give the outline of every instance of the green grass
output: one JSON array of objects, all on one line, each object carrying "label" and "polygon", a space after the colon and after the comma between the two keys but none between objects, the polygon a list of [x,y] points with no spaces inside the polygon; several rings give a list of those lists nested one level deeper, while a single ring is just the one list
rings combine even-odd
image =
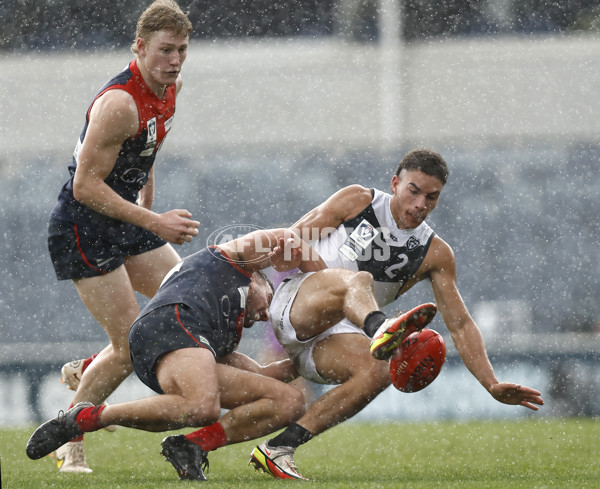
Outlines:
[{"label": "green grass", "polygon": [[[210,469],[205,487],[216,486],[223,488],[280,488],[285,484],[299,484],[304,487],[335,488],[458,488],[463,489],[499,488],[600,488],[600,421],[588,418],[535,420],[531,418],[523,421],[449,422],[386,424],[345,423],[319,436],[297,451],[296,461],[302,474],[312,480],[308,482],[278,481],[247,466],[250,451],[257,442],[249,442],[219,449],[210,455]],[[50,457],[33,462],[26,457],[24,448],[32,429],[0,429],[1,485],[2,489],[79,488],[158,488],[162,489],[190,487],[199,483],[179,481],[173,468],[160,455],[160,441],[164,435],[121,429],[115,433],[99,432],[86,435],[87,458],[95,472],[86,475],[58,474]]]}]

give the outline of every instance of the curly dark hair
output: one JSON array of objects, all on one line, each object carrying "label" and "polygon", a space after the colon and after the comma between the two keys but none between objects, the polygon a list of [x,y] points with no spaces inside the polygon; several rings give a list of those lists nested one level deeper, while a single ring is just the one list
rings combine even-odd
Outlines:
[{"label": "curly dark hair", "polygon": [[403,169],[410,170],[419,170],[428,175],[436,177],[445,185],[449,174],[449,170],[447,164],[441,155],[433,151],[425,149],[414,149],[405,155],[400,162],[394,174],[398,176]]}]

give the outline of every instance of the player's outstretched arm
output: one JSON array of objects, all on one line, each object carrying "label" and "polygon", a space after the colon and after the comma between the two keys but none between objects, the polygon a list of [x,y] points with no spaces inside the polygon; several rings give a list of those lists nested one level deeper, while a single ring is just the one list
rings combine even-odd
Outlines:
[{"label": "player's outstretched arm", "polygon": [[430,276],[433,290],[439,310],[451,334],[453,341],[462,360],[465,365],[481,384],[497,401],[512,405],[521,405],[533,410],[538,410],[537,405],[544,405],[539,391],[513,383],[499,382],[495,375],[494,370],[489,360],[484,340],[481,332],[471,317],[461,297],[456,284],[456,267],[453,254],[449,246],[438,240],[433,246],[437,246]]},{"label": "player's outstretched arm", "polygon": [[372,200],[371,190],[356,184],[344,188],[338,191],[331,196],[324,202],[310,211],[301,218],[292,226],[292,230],[308,242],[315,241],[328,235],[346,220],[354,217],[367,206]]},{"label": "player's outstretched arm", "polygon": [[540,392],[534,389],[517,384],[504,382],[500,382],[490,387],[490,393],[496,400],[505,404],[514,405],[520,405],[536,411],[539,409],[536,405],[543,405],[544,403]]},{"label": "player's outstretched arm", "polygon": [[326,268],[326,265],[316,250],[313,249],[309,244],[292,233],[288,238],[280,237],[278,243],[269,254],[271,266],[278,271],[284,271],[291,270],[298,268],[303,272],[314,272]]},{"label": "player's outstretched arm", "polygon": [[280,271],[298,268],[303,271],[317,271],[327,267],[315,250],[305,241],[301,239],[292,231],[285,228],[280,229],[270,229],[255,231],[235,240],[219,245],[229,256],[234,257],[240,267],[251,273],[272,266]]}]

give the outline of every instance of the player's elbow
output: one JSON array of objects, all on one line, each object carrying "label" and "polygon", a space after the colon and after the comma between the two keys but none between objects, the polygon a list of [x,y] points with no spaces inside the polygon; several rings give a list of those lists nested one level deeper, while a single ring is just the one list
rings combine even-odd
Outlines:
[{"label": "player's elbow", "polygon": [[73,195],[76,200],[81,203],[87,205],[92,199],[93,186],[82,180],[75,178],[73,182]]},{"label": "player's elbow", "polygon": [[73,187],[73,195],[75,199],[76,200],[82,204],[85,199],[85,194],[82,189],[80,184],[79,185],[74,182]]}]

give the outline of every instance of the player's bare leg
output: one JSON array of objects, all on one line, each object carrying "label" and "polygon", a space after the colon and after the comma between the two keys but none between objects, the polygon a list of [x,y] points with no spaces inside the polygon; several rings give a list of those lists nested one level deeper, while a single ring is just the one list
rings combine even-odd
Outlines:
[{"label": "player's bare leg", "polygon": [[304,412],[304,397],[299,390],[289,385],[273,379],[223,365],[219,365],[219,374],[221,393],[221,404],[223,408],[230,409],[219,421],[225,431],[228,445],[267,435],[298,419]]},{"label": "player's bare leg", "polygon": [[302,417],[276,437],[261,444],[252,451],[250,462],[258,469],[265,471],[276,478],[287,479],[306,479],[299,472],[293,459],[296,447],[308,441],[314,436],[350,418],[359,412],[391,383],[388,364],[374,359],[369,351],[369,339],[361,334],[346,333],[333,335],[321,341],[315,349],[313,357],[319,373],[323,378],[341,384],[327,392],[313,403]]},{"label": "player's bare leg", "polygon": [[389,386],[391,382],[388,363],[379,361],[373,358],[369,351],[369,339],[357,334],[338,334],[327,337],[316,346],[313,356],[319,374],[325,379],[340,384],[317,399],[305,414],[297,423],[304,427],[314,436],[350,418],[359,412],[378,395]]},{"label": "player's bare leg", "polygon": [[148,297],[152,297],[157,291],[166,275],[181,259],[177,252],[169,243],[159,248],[134,256],[126,257],[124,263],[131,283],[134,290]]},{"label": "player's bare leg", "polygon": [[315,273],[304,280],[297,293],[290,311],[290,318],[299,340],[304,340],[323,332],[346,317],[356,325],[362,327],[365,319],[370,312],[380,310],[373,295],[373,276],[367,272],[355,272],[344,269],[326,269]]},{"label": "player's bare leg", "polygon": [[[100,404],[115,390],[132,371],[128,345],[128,330],[140,311],[134,290],[150,297],[155,293],[166,274],[181,259],[171,245],[165,245],[157,249],[135,256],[127,258],[124,265],[103,276],[74,280],[77,291],[89,311],[103,327],[109,336],[110,344],[96,356],[82,374],[77,384],[73,404],[84,401]],[[65,454],[60,470],[69,470],[81,472],[91,472],[86,462],[82,437],[69,443],[69,450],[63,450]],[[57,460],[61,459],[60,454],[56,454]],[[70,454],[78,454],[76,458]]]},{"label": "player's bare leg", "polygon": [[82,300],[90,312],[106,331],[111,344],[101,351],[85,371],[75,395],[73,403],[85,401],[100,405],[122,382],[133,371],[129,354],[128,339],[129,329],[139,313],[139,308],[134,290],[150,297],[154,295],[167,272],[179,262],[180,258],[171,245],[166,245],[142,254],[126,258],[125,265],[103,276],[74,280],[77,290]]},{"label": "player's bare leg", "polygon": [[381,312],[373,294],[374,283],[372,275],[367,272],[355,272],[343,269],[327,269],[312,274],[301,283],[294,298],[289,315],[290,321],[299,340],[308,340],[325,331],[345,318],[364,330],[367,336],[358,332],[331,335],[319,342],[312,355],[321,377],[339,385],[316,400],[301,419],[287,426],[283,432],[271,440],[264,442],[252,451],[250,463],[277,478],[288,479],[305,479],[298,471],[293,458],[295,449],[316,435],[358,413],[391,383],[387,362],[378,361],[371,355],[369,338],[386,322],[386,315]]},{"label": "player's bare leg", "polygon": [[97,405],[102,403],[122,382],[133,370],[129,356],[128,337],[129,328],[139,313],[139,307],[125,267],[123,266],[103,276],[74,280],[79,295],[89,311],[102,326],[109,336],[110,344],[102,350],[86,370],[83,375],[73,400],[73,404],[84,401],[90,402]]},{"label": "player's bare leg", "polygon": [[[211,352],[201,348],[186,348],[167,353],[157,365],[157,377],[165,394],[111,406],[95,406],[89,403],[78,404],[67,413],[41,425],[32,436],[27,445],[27,452],[30,458],[38,459],[51,450],[56,450],[73,436],[114,424],[151,431],[163,431],[187,427],[214,425],[220,416],[222,407],[230,410],[218,421],[224,437],[223,445],[266,435],[298,418],[304,411],[304,398],[297,389],[277,380],[226,365],[216,363]],[[205,480],[203,468],[207,462],[206,453],[195,440],[195,433],[165,437],[162,443],[164,456],[174,465],[182,479]]]}]

